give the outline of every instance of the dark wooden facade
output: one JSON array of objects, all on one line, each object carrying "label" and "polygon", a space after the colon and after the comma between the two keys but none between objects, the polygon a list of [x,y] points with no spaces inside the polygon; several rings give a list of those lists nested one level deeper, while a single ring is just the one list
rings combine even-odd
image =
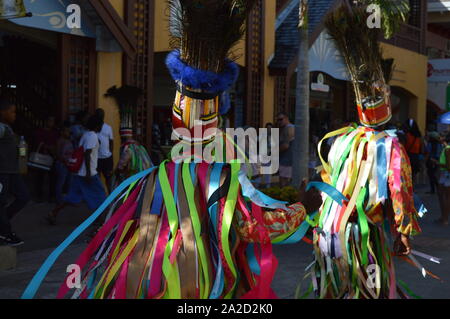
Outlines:
[{"label": "dark wooden facade", "polygon": [[391,39],[387,40],[381,39],[383,41],[396,46],[422,54],[426,55],[426,43],[427,21],[427,0],[410,0],[410,7],[411,9],[408,23],[403,24],[399,32],[396,33]]},{"label": "dark wooden facade", "polygon": [[91,112],[97,107],[97,90],[96,86],[97,80],[97,54],[95,44],[95,39],[75,36],[67,34],[60,34],[58,40],[58,78],[59,94],[58,98],[59,104],[58,112],[57,116],[60,122],[68,118],[69,115],[73,115],[79,111],[87,110]]},{"label": "dark wooden facade", "polygon": [[257,0],[253,9],[247,21],[246,46],[246,92],[247,90],[246,102],[244,106],[246,111],[245,116],[245,124],[255,127],[260,127],[262,121],[263,111],[262,107],[264,95],[264,79],[265,65],[264,42],[264,32],[265,28],[264,24],[265,10],[265,4],[263,0]]},{"label": "dark wooden facade", "polygon": [[153,113],[153,83],[154,79],[153,75],[154,53],[154,25],[155,5],[154,1],[142,0],[127,0],[125,8],[125,23],[131,31],[136,40],[136,54],[133,56],[124,56],[123,79],[123,83],[141,88],[144,92],[144,96],[141,98],[137,107],[137,114],[135,118],[137,138],[150,149],[152,135]]}]

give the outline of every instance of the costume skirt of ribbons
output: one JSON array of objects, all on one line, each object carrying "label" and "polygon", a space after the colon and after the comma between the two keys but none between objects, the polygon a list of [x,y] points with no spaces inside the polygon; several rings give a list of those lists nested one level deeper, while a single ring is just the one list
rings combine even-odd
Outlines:
[{"label": "costume skirt of ribbons", "polygon": [[341,204],[326,196],[322,205],[318,224],[314,231],[314,244],[315,262],[308,272],[312,279],[312,287],[319,298],[389,298],[406,297],[396,282],[393,260],[393,240],[401,234],[414,235],[421,231],[417,221],[418,216],[414,205],[410,163],[405,151],[395,135],[387,131],[380,132],[364,127],[347,127],[329,134],[324,139],[335,138],[326,161],[322,159],[321,175],[324,182],[332,186],[346,198]]},{"label": "costume skirt of ribbons", "polygon": [[[147,175],[136,181],[116,198],[106,222],[76,262],[82,270],[81,288],[70,292],[73,298],[168,298],[172,299],[223,298],[275,298],[270,286],[278,263],[272,253],[272,242],[288,242],[291,237],[302,238],[306,232],[305,222],[306,212],[302,204],[295,204],[288,207],[284,203],[273,200],[253,188],[236,161],[231,164],[183,163],[165,162],[158,167],[151,169]],[[69,286],[62,284],[57,298],[64,298],[69,295]],[[26,297],[33,296],[28,290]]]}]

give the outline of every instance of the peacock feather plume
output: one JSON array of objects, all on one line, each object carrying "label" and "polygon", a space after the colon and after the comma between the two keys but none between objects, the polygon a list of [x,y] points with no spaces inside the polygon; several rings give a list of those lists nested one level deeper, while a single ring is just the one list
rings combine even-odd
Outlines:
[{"label": "peacock feather plume", "polygon": [[354,87],[357,100],[361,101],[365,98],[383,95],[383,91],[390,80],[392,73],[393,61],[384,61],[379,41],[383,31],[379,28],[368,28],[367,21],[369,14],[364,6],[356,6],[352,7],[343,5],[326,15],[325,24],[328,33],[343,57],[347,66]]},{"label": "peacock feather plume", "polygon": [[235,60],[238,56],[231,50],[240,40],[245,32],[244,23],[255,1],[256,0],[168,0],[170,16],[170,28],[171,36],[170,43],[172,48],[180,51],[180,58],[188,65],[197,69],[219,73],[223,71],[226,65],[228,59]]}]

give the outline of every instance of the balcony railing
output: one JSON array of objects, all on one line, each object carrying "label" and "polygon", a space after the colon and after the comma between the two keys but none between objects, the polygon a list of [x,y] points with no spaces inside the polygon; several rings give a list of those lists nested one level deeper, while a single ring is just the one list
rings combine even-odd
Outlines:
[{"label": "balcony railing", "polygon": [[424,54],[425,52],[424,34],[424,30],[421,28],[406,24],[403,24],[399,32],[394,35],[391,39],[387,40],[383,39],[382,41],[393,45],[399,47],[419,53]]}]

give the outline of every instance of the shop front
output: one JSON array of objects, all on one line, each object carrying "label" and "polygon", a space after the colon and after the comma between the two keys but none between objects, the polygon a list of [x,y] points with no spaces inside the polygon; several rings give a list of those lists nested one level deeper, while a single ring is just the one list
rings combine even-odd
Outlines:
[{"label": "shop front", "polygon": [[26,1],[13,1],[15,5],[16,15],[12,14],[12,6],[7,6],[8,1],[3,1],[5,18],[0,21],[0,53],[2,61],[0,68],[1,93],[9,95],[17,104],[19,116],[18,125],[19,133],[26,135],[31,135],[34,128],[42,126],[46,118],[50,116],[55,116],[59,122],[70,119],[78,111],[95,107],[96,61],[96,49],[95,30],[87,16],[83,16],[80,6],[69,6],[74,2],[60,1]]}]

